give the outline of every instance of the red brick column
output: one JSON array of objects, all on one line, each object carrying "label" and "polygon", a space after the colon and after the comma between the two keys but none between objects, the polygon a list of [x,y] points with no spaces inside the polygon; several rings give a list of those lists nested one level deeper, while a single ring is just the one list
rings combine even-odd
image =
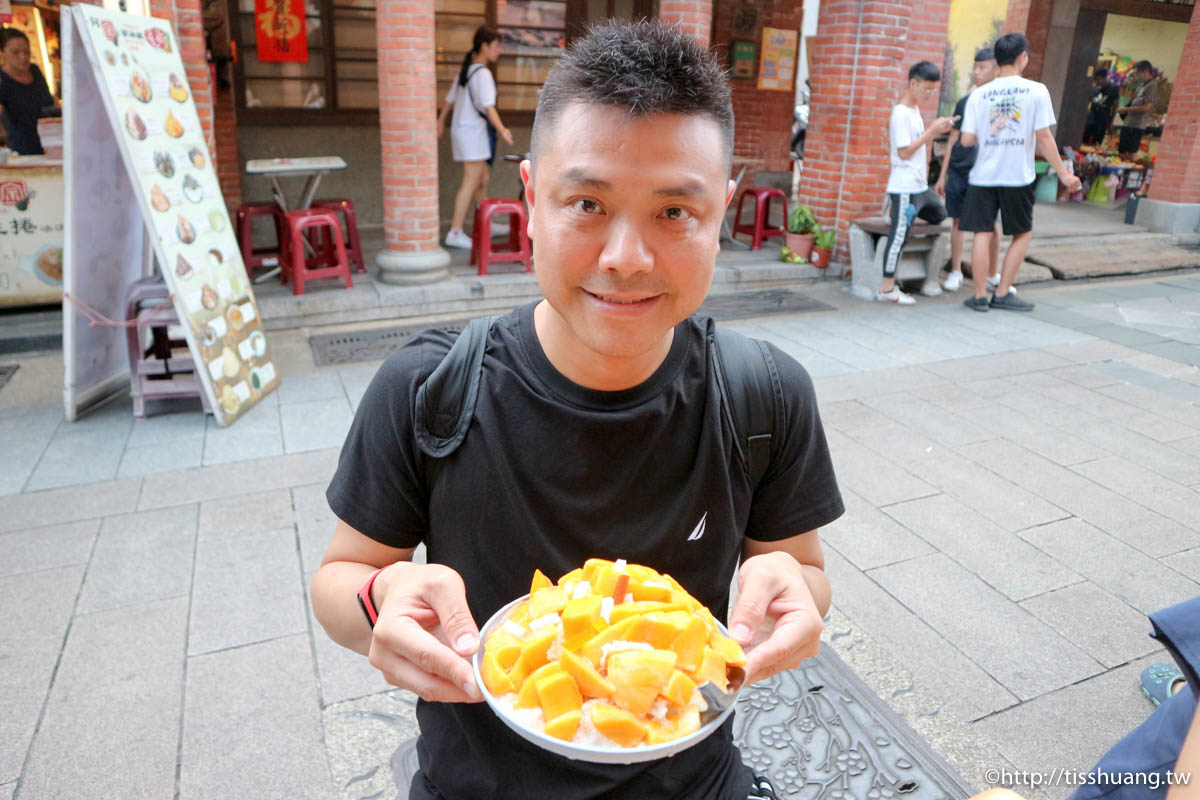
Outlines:
[{"label": "red brick column", "polygon": [[184,65],[188,81],[204,133],[205,140],[214,159],[216,159],[216,149],[214,137],[213,100],[210,72],[207,61],[205,35],[202,16],[203,10],[201,0],[174,0],[174,24],[179,40],[180,55]]},{"label": "red brick column", "polygon": [[215,149],[212,153],[221,190],[228,208],[235,209],[243,200],[241,164],[237,136],[237,120],[233,88],[217,89],[213,110]]},{"label": "red brick column", "polygon": [[712,27],[712,0],[659,0],[659,19],[665,22],[674,23],[706,47],[710,44],[710,34]]},{"label": "red brick column", "polygon": [[1148,200],[1142,202],[1138,212],[1137,223],[1148,222],[1153,229],[1177,232],[1195,232],[1200,226],[1200,4],[1192,14],[1171,98],[1169,113],[1158,152]]},{"label": "red brick column", "polygon": [[[888,124],[890,114],[904,87],[909,66],[922,58],[941,64],[950,3],[946,0],[920,0],[915,5],[894,0],[824,0],[821,5],[817,36],[812,40],[812,63],[821,65],[810,77],[812,92],[800,201],[811,206],[820,223],[845,232],[854,218],[879,214],[884,198],[889,169]],[[834,258],[842,263],[848,262],[848,242],[842,235]],[[934,103],[925,110],[931,116]]]},{"label": "red brick column", "polygon": [[398,0],[383,0],[376,5],[376,14],[384,215],[386,249],[376,257],[382,282],[398,284],[431,283],[448,277],[449,254],[438,246],[438,151],[436,135],[436,88],[433,4]]},{"label": "red brick column", "polygon": [[1030,61],[1023,73],[1024,77],[1040,81],[1045,58],[1045,53],[1053,9],[1053,0],[1010,0],[1006,13],[1005,33],[1024,33],[1030,42]]}]

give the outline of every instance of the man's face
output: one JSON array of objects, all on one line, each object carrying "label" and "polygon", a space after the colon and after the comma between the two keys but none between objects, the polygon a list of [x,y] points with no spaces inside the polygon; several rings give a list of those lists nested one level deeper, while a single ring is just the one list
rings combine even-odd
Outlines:
[{"label": "man's face", "polygon": [[657,114],[631,119],[623,109],[576,102],[562,111],[555,125],[539,143],[534,175],[528,161],[522,164],[538,282],[549,305],[545,329],[537,328],[547,355],[570,359],[572,364],[620,371],[623,362],[649,359],[669,348],[673,327],[698,309],[709,288],[715,265],[721,221],[732,192],[725,140],[719,124],[705,116]]},{"label": "man's face", "polygon": [[1108,80],[1107,73],[1103,75],[1096,75],[1094,78],[1094,82],[1096,86],[1102,88],[1108,85]]},{"label": "man's face", "polygon": [[996,78],[997,64],[993,59],[979,61],[975,61],[973,66],[972,75],[973,82],[975,86],[980,86],[985,84]]},{"label": "man's face", "polygon": [[909,83],[912,94],[919,103],[935,95],[938,91],[940,85],[938,81],[930,81],[913,78]]},{"label": "man's face", "polygon": [[1153,79],[1153,73],[1148,70],[1139,70],[1137,74],[1139,82],[1144,83],[1148,82]]}]

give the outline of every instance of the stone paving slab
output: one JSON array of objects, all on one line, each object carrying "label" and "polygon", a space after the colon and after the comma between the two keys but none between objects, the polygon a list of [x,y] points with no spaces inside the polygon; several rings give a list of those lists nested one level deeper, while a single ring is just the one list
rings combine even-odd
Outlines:
[{"label": "stone paving slab", "polygon": [[1137,498],[1139,503],[1188,528],[1193,535],[1190,541],[1184,540],[1180,550],[1200,546],[1200,494],[1191,489],[1119,457],[1111,457],[1076,465],[1073,470],[1112,490],[1126,493]]},{"label": "stone paving slab", "polygon": [[1108,668],[1116,667],[1161,648],[1149,635],[1151,627],[1146,616],[1113,595],[1089,582],[1083,582],[1023,600],[1020,605]]},{"label": "stone paving slab", "polygon": [[1073,518],[1021,532],[1023,538],[1056,558],[1100,587],[1115,595],[1145,615],[1200,594],[1200,584],[1187,578],[1131,546],[1080,519]]},{"label": "stone paving slab", "polygon": [[1152,470],[1166,478],[1189,486],[1200,481],[1200,459],[1190,457],[1179,448],[1158,442],[1121,426],[1097,425],[1082,421],[1068,423],[1064,429],[1129,463]]},{"label": "stone paving slab", "polygon": [[827,431],[827,437],[839,483],[843,483],[873,504],[880,507],[937,493],[936,489],[918,478],[896,469],[895,465],[853,440],[835,431]]},{"label": "stone paving slab", "polygon": [[335,467],[337,454],[335,449],[257,459],[226,465],[201,468],[145,477],[139,506],[141,510],[164,507],[244,494],[247,487],[262,491],[288,487],[331,478]]},{"label": "stone paving slab", "polygon": [[21,800],[72,796],[156,800],[174,794],[179,729],[184,638],[187,622],[187,597],[182,597],[78,617],[72,626],[37,735],[33,743],[21,785]]},{"label": "stone paving slab", "polygon": [[100,524],[100,520],[87,520],[78,522],[0,534],[0,577],[22,573],[77,564],[87,564]]},{"label": "stone paving slab", "polygon": [[1200,547],[1165,557],[1160,561],[1196,582],[1200,584]]},{"label": "stone paving slab", "polygon": [[0,495],[11,495],[21,492],[62,420],[62,408],[54,408],[47,411],[34,411],[27,415],[0,418],[0,441],[5,442],[5,457],[0,464]]},{"label": "stone paving slab", "polygon": [[200,504],[198,535],[202,542],[276,529],[292,527],[294,520],[291,492],[286,487],[267,491],[208,500]]},{"label": "stone paving slab", "polygon": [[417,735],[418,731],[415,715],[416,696],[402,690],[392,691],[329,705],[323,711],[324,727],[336,796],[342,800],[404,800],[404,795],[398,791],[391,765],[393,755],[401,744]]},{"label": "stone paving slab", "polygon": [[870,570],[868,575],[1008,689],[1024,701],[1103,671],[1101,665],[1067,640],[1000,593],[974,579],[969,572],[941,553]]},{"label": "stone paving slab", "polygon": [[3,498],[4,514],[0,514],[0,533],[101,517],[134,510],[141,490],[141,478],[134,478],[90,484],[40,492],[31,492]]},{"label": "stone paving slab", "polygon": [[[323,630],[312,611],[310,589],[314,572],[306,573],[304,582],[305,590],[304,599],[309,628],[312,632],[315,664],[322,707],[326,708],[332,705],[364,698],[395,690],[369,662],[366,657],[334,643]],[[403,692],[406,696],[416,698],[409,693]]]},{"label": "stone paving slab", "polygon": [[329,507],[325,497],[327,482],[296,487],[291,492],[302,568],[306,575],[318,569],[336,525],[337,519]]},{"label": "stone paving slab", "polygon": [[935,550],[929,543],[900,524],[852,491],[845,487],[841,490],[847,514],[820,531],[821,541],[834,547],[861,571],[931,553]]},{"label": "stone paving slab", "polygon": [[[982,734],[997,742],[1003,753],[1014,763],[1022,764],[1021,769],[1049,773],[1056,768],[1085,772],[1118,740],[1152,713],[1153,707],[1141,692],[1138,682],[1139,673],[1144,667],[1166,657],[1165,651],[1160,649],[1141,659],[994,715],[974,724]],[[1063,800],[1073,791],[1074,786],[1060,785],[1043,789],[1056,800]],[[1012,787],[1023,793],[1025,787]]]}]

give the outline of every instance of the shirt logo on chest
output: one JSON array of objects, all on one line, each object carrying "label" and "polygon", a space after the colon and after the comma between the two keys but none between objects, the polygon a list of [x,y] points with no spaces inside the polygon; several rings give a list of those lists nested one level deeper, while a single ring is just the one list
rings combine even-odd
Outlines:
[{"label": "shirt logo on chest", "polygon": [[703,537],[706,529],[707,512],[705,512],[702,517],[689,536],[688,536],[687,541],[698,541]]}]

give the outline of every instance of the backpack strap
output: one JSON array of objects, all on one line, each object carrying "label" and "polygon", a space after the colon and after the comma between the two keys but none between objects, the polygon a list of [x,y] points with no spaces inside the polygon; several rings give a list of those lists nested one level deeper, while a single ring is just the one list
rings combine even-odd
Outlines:
[{"label": "backpack strap", "polygon": [[472,319],[461,333],[441,362],[418,388],[414,408],[414,426],[417,443],[422,452],[432,457],[441,458],[450,455],[461,445],[469,429],[477,401],[488,334],[497,315]]},{"label": "backpack strap", "polygon": [[726,409],[735,432],[735,446],[752,485],[756,488],[769,465],[775,431],[781,430],[781,410],[783,406],[783,390],[775,362],[765,343],[726,328],[717,328],[711,349],[711,357],[722,400],[722,406]]}]

